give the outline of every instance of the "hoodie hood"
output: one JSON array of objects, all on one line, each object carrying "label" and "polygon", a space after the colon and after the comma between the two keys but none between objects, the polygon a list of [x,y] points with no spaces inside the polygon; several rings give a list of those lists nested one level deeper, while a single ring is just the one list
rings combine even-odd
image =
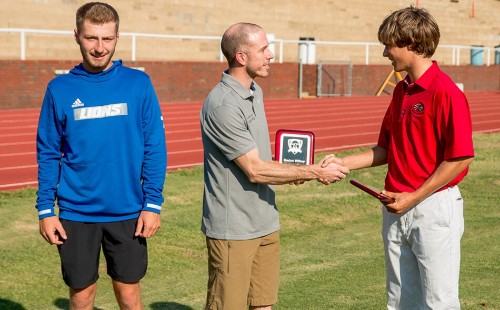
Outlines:
[{"label": "hoodie hood", "polygon": [[74,67],[70,72],[70,74],[77,75],[86,80],[92,82],[99,82],[107,80],[113,78],[119,71],[122,66],[122,60],[112,61],[112,66],[108,69],[104,71],[97,73],[91,73],[85,70],[82,63]]}]

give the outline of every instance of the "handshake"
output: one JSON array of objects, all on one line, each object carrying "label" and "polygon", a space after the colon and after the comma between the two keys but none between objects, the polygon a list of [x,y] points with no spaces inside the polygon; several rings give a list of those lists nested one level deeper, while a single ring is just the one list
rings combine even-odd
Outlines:
[{"label": "handshake", "polygon": [[310,172],[308,174],[313,173],[305,180],[298,180],[291,183],[297,185],[303,184],[307,180],[316,179],[320,182],[328,186],[330,183],[334,183],[343,179],[348,175],[350,171],[345,165],[343,159],[331,154],[326,156],[317,164],[306,166],[302,166]]},{"label": "handshake", "polygon": [[334,183],[343,179],[349,174],[350,170],[346,167],[342,158],[337,157],[333,154],[329,154],[322,159],[317,165],[319,177],[316,179],[320,182],[328,186],[330,183]]}]

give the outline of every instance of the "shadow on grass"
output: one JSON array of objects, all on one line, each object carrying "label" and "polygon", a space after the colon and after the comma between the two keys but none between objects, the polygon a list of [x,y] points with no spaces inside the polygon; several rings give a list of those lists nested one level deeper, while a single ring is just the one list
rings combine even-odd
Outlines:
[{"label": "shadow on grass", "polygon": [[189,306],[184,305],[174,302],[155,302],[150,305],[150,309],[155,310],[193,310],[193,308]]},{"label": "shadow on grass", "polygon": [[[56,309],[65,309],[63,310],[69,309],[69,300],[64,298],[59,298],[54,301],[54,305],[58,308]],[[95,307],[92,309],[97,310],[103,310],[103,309]]]},{"label": "shadow on grass", "polygon": [[20,304],[19,303],[4,299],[0,298],[0,309],[5,310],[26,310],[26,308]]},{"label": "shadow on grass", "polygon": [[[174,302],[155,302],[150,305],[150,309],[155,310],[194,310],[191,307]],[[26,310],[24,307],[16,303],[6,300],[0,299],[0,309],[4,310]],[[69,309],[69,299],[59,298],[54,301],[54,305],[59,309]],[[104,310],[94,306],[93,310]]]}]

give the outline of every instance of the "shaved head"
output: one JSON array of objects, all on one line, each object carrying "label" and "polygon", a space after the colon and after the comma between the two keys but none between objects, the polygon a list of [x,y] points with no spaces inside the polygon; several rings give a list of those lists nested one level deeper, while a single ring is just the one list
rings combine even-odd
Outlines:
[{"label": "shaved head", "polygon": [[230,66],[234,63],[235,59],[236,53],[244,49],[251,44],[250,38],[252,33],[253,34],[263,30],[261,27],[255,24],[242,22],[233,25],[228,28],[223,35],[221,42],[221,49],[228,62]]}]

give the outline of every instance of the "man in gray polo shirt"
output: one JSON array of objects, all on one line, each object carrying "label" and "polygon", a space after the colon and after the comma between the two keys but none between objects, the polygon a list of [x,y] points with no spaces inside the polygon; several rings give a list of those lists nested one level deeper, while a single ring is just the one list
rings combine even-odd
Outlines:
[{"label": "man in gray polo shirt", "polygon": [[270,59],[275,58],[270,49],[266,34],[262,28],[254,24],[238,23],[228,28],[222,38],[221,47],[230,67],[222,75],[221,82],[217,84],[207,97],[200,113],[200,119],[204,152],[204,188],[202,230],[207,241],[209,278],[206,309],[246,309],[249,304],[251,309],[270,309],[277,302],[279,278],[279,218],[272,184],[300,184],[308,180],[317,179],[326,184],[344,179],[349,170],[336,164],[323,167],[316,165],[300,166],[282,164],[272,161],[272,156],[262,90],[254,81],[255,77],[268,77]]}]

